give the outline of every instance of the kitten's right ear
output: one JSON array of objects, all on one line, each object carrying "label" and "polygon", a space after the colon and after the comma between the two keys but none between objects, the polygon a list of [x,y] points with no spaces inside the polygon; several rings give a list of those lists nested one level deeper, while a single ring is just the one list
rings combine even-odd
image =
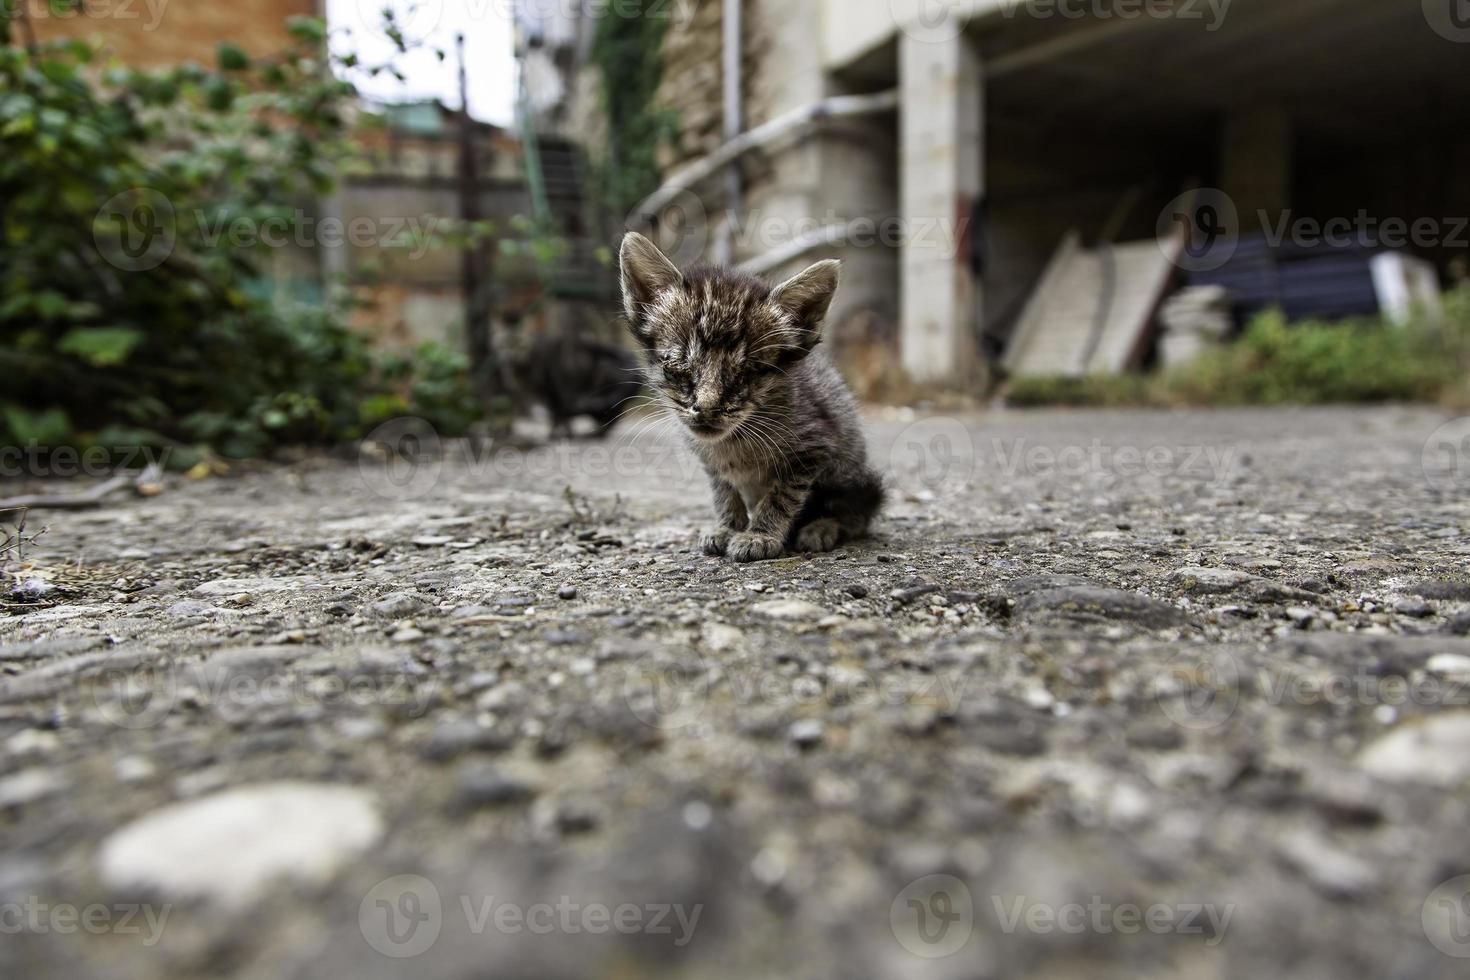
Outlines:
[{"label": "kitten's right ear", "polygon": [[651,338],[648,321],[648,311],[664,292],[682,285],[683,277],[679,270],[649,239],[635,232],[629,232],[623,240],[620,251],[621,284],[625,311],[633,331],[640,341],[648,342]]}]

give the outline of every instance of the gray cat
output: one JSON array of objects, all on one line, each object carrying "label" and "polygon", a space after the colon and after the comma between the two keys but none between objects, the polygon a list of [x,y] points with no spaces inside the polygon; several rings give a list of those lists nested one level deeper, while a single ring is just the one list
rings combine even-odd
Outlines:
[{"label": "gray cat", "polygon": [[817,350],[821,326],[838,286],[840,262],[822,261],[774,288],[753,277],[732,270],[698,267],[683,273],[646,238],[630,232],[621,245],[621,281],[627,320],[644,354],[649,381],[686,428],[711,483],[719,525],[701,537],[703,552],[745,562],[778,558],[789,549],[822,553],[864,533],[884,502],[883,481],[868,463],[862,428],[851,393],[824,353]]}]

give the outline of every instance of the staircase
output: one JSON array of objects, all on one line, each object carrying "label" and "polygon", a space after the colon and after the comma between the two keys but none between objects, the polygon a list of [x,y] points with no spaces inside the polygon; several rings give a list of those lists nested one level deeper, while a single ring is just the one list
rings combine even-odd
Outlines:
[{"label": "staircase", "polygon": [[544,217],[552,232],[566,242],[569,250],[557,261],[549,288],[553,296],[564,298],[606,299],[616,296],[615,277],[610,267],[599,262],[596,257],[598,242],[593,236],[586,193],[586,168],[580,148],[568,140],[553,136],[542,135],[537,137],[540,172],[546,210]]}]

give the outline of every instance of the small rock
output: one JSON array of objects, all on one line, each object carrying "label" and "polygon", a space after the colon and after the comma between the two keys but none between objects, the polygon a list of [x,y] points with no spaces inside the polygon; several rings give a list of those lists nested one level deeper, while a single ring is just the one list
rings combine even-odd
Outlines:
[{"label": "small rock", "polygon": [[168,615],[181,618],[210,615],[215,608],[208,603],[198,600],[185,599],[170,605],[166,611]]},{"label": "small rock", "polygon": [[1455,635],[1461,636],[1470,635],[1470,612],[1463,612],[1454,616],[1445,626],[1445,632]]},{"label": "small rock", "polygon": [[65,784],[60,776],[49,770],[40,768],[33,768],[23,770],[0,779],[0,810],[23,806],[55,794],[64,788]]},{"label": "small rock", "polygon": [[487,728],[467,719],[459,719],[440,724],[421,748],[420,753],[426,759],[437,762],[447,761],[469,752],[478,751],[500,752],[510,747],[515,740],[492,728]]},{"label": "small rock", "polygon": [[1286,865],[1302,874],[1312,886],[1327,897],[1335,899],[1349,899],[1359,897],[1377,885],[1378,875],[1372,866],[1315,833],[1300,831],[1290,835],[1278,845],[1277,854]]},{"label": "small rock", "polygon": [[1427,671],[1461,683],[1470,683],[1470,655],[1444,653],[1435,655],[1429,658],[1425,665]]},{"label": "small rock", "polygon": [[861,599],[869,596],[869,590],[866,586],[859,583],[848,584],[844,589],[845,593],[855,599]]},{"label": "small rock", "polygon": [[382,618],[395,619],[407,619],[430,608],[428,602],[422,597],[414,593],[406,592],[396,592],[388,595],[370,605],[369,609],[373,614]]},{"label": "small rock", "polygon": [[557,594],[559,599],[568,601],[577,599],[578,591],[574,586],[567,585],[560,588]]},{"label": "small rock", "polygon": [[822,741],[824,734],[824,727],[820,721],[813,719],[802,719],[792,724],[788,733],[790,741],[800,748],[806,749],[814,747]]},{"label": "small rock", "polygon": [[116,831],[101,844],[98,869],[108,886],[125,891],[146,890],[170,898],[211,900],[228,909],[242,909],[260,896],[274,880],[285,879],[318,887],[326,882],[350,859],[373,845],[382,834],[383,825],[370,796],[353,787],[295,782],[281,782],[246,786],[161,808]]},{"label": "small rock", "polygon": [[1224,593],[1232,591],[1253,580],[1254,576],[1234,569],[1207,567],[1187,567],[1173,572],[1170,577],[1177,582],[1187,592],[1198,595]]},{"label": "small rock", "polygon": [[1127,622],[1153,629],[1182,625],[1187,621],[1185,614],[1174,606],[1138,593],[1099,587],[1067,587],[1036,591],[1024,596],[1017,605],[1017,610],[1022,616],[1034,619],[1050,615],[1073,620],[1107,620]]},{"label": "small rock", "polygon": [[892,590],[889,594],[890,599],[900,606],[908,605],[918,599],[942,591],[939,585],[925,583],[906,588]]},{"label": "small rock", "polygon": [[1435,600],[1470,601],[1470,579],[1434,579],[1413,584],[1408,590],[1426,599]]},{"label": "small rock", "polygon": [[459,809],[473,809],[524,803],[534,798],[539,791],[535,784],[527,780],[506,773],[497,768],[482,766],[467,766],[459,772],[455,803]]},{"label": "small rock", "polygon": [[744,634],[740,629],[724,623],[714,622],[707,622],[702,629],[701,636],[703,647],[713,653],[724,653],[738,648],[744,642]]},{"label": "small rock", "polygon": [[1394,609],[1398,614],[1414,618],[1425,618],[1434,614],[1435,610],[1431,604],[1423,599],[1415,597],[1402,599],[1395,603]]},{"label": "small rock", "polygon": [[756,614],[771,619],[785,621],[797,621],[821,618],[826,612],[823,608],[805,600],[785,599],[757,603],[752,609]]},{"label": "small rock", "polygon": [[1447,787],[1456,785],[1470,778],[1470,713],[1464,711],[1431,716],[1418,725],[1404,724],[1382,736],[1366,748],[1359,757],[1359,765],[1370,774],[1389,782],[1417,782]]}]

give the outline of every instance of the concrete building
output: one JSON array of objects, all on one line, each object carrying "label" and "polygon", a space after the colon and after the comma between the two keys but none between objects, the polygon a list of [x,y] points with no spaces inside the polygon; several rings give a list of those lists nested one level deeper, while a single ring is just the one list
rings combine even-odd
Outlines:
[{"label": "concrete building", "polygon": [[[1452,1],[1341,0],[689,0],[656,6],[673,20],[665,39],[661,106],[677,114],[681,138],[665,155],[665,177],[676,177],[728,141],[818,105],[817,119],[738,157],[739,185],[721,170],[696,181],[670,210],[695,216],[665,241],[683,257],[717,255],[726,221],[734,219],[733,258],[779,276],[822,254],[847,260],[846,284],[833,318],[839,336],[855,322],[894,323],[902,365],[913,379],[971,385],[984,371],[981,349],[1002,347],[1070,234],[1082,250],[1143,241],[1220,215],[1181,195],[1193,188],[1217,189],[1236,220],[1225,236],[1246,236],[1366,214],[1374,227],[1388,218],[1435,223],[1408,248],[1444,268],[1465,249],[1454,216],[1470,214],[1470,23],[1457,19]],[[896,108],[848,115],[841,97],[896,92]],[[1369,240],[1377,233],[1354,222],[1353,237]]]}]

